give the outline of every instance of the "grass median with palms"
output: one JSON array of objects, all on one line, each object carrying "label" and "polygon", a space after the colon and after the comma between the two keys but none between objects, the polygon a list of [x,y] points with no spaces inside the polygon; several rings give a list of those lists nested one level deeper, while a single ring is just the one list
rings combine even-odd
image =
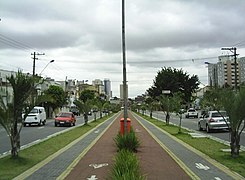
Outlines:
[{"label": "grass median with palms", "polygon": [[174,125],[167,125],[163,122],[145,115],[139,114],[137,115],[139,115],[150,122],[154,124],[165,131],[179,139],[196,149],[207,155],[218,162],[227,167],[233,171],[236,172],[244,177],[245,177],[245,152],[241,151],[239,157],[235,158],[232,158],[230,152],[223,152],[222,149],[231,149],[229,148],[231,147],[211,139],[207,137],[205,138],[193,138],[190,134],[189,136],[189,131],[182,129],[180,134],[179,131],[179,127]]},{"label": "grass median with palms", "polygon": [[83,126],[77,127],[71,130],[51,138],[40,143],[32,146],[26,149],[20,151],[19,156],[17,159],[13,159],[10,155],[0,159],[0,179],[11,179],[17,176],[32,167],[36,164],[42,161],[51,155],[67,145],[76,139],[83,135],[90,130],[94,128],[107,119],[113,115],[111,114],[111,115],[107,116]]}]

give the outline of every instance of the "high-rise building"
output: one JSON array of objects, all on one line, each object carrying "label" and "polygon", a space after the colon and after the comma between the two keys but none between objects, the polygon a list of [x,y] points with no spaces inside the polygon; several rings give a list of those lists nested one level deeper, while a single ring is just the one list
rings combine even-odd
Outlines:
[{"label": "high-rise building", "polygon": [[235,87],[235,83],[238,87],[241,83],[245,83],[245,57],[239,58],[238,57],[237,62],[235,65],[235,61],[233,56],[229,56],[225,55],[227,56],[219,56],[219,60],[218,63],[214,64],[208,64],[208,71],[209,85],[212,87],[217,86],[222,87],[226,85],[228,85],[234,87]]},{"label": "high-rise building", "polygon": [[104,88],[105,94],[107,98],[108,101],[112,96],[111,85],[111,81],[108,79],[104,79]]}]

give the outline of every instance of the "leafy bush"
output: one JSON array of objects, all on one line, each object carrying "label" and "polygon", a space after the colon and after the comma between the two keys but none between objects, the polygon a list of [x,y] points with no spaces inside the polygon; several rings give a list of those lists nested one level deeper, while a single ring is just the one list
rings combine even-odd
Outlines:
[{"label": "leafy bush", "polygon": [[123,149],[119,151],[115,158],[115,163],[113,167],[111,175],[111,179],[116,180],[141,180],[145,179],[144,177],[140,175],[140,171],[139,164],[138,160],[135,154],[134,155],[131,151],[124,149]]},{"label": "leafy bush", "polygon": [[125,149],[132,152],[137,152],[137,148],[139,147],[140,143],[137,137],[136,136],[134,131],[132,127],[131,126],[130,132],[124,135],[122,135],[121,136],[120,131],[117,135],[115,139],[114,139],[117,146],[119,150]]}]

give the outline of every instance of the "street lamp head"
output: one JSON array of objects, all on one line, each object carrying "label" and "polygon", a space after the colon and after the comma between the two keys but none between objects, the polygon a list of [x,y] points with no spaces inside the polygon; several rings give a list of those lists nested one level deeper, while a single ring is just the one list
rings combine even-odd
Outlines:
[{"label": "street lamp head", "polygon": [[50,63],[52,63],[56,60],[51,60]]}]

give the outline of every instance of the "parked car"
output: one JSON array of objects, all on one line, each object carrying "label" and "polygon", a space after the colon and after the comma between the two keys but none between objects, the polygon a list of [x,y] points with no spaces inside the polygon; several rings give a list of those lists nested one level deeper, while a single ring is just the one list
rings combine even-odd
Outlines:
[{"label": "parked car", "polygon": [[195,117],[193,118],[198,118],[198,111],[197,111],[193,108],[189,108],[191,109],[188,109],[186,114],[186,118]]},{"label": "parked car", "polygon": [[225,129],[229,129],[230,127],[229,117],[227,115],[226,111],[208,111],[207,113],[202,116],[199,120],[198,124],[198,128],[199,130],[203,130],[205,129],[208,133],[212,131],[213,130]]},{"label": "parked car", "polygon": [[60,125],[66,126],[64,125],[73,126],[71,125],[75,126],[76,120],[75,115],[71,112],[61,112],[57,117],[56,115],[55,122],[55,126],[59,126],[57,125],[62,126]]},{"label": "parked car", "polygon": [[28,125],[30,126],[32,124],[38,124],[39,126],[41,125],[45,125],[46,121],[46,113],[44,107],[39,107],[37,106],[33,108],[30,112],[25,119],[23,123],[24,126]]}]

